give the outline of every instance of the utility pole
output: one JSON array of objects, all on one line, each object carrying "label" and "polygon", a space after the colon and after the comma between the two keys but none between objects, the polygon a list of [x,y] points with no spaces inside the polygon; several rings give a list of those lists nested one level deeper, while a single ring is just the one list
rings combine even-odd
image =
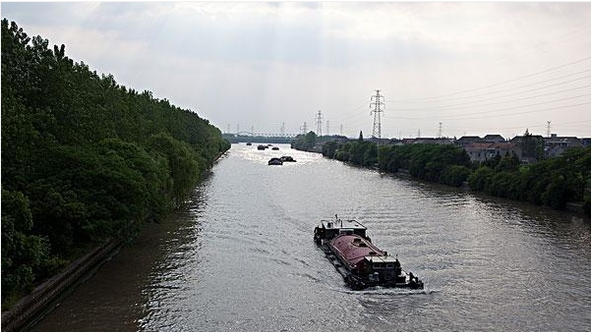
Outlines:
[{"label": "utility pole", "polygon": [[322,136],[322,114],[320,110],[319,110],[316,117],[317,131],[317,133],[316,133],[318,137]]},{"label": "utility pole", "polygon": [[442,136],[442,122],[439,122],[438,137],[439,138],[443,137]]},{"label": "utility pole", "polygon": [[380,113],[384,111],[385,108],[384,97],[383,95],[380,95],[380,90],[376,90],[376,95],[371,97],[370,102],[370,116],[373,112],[374,117],[373,124],[373,131],[372,136],[376,138],[381,138],[381,124]]},{"label": "utility pole", "polygon": [[285,123],[283,122],[280,129],[280,133],[283,138],[285,135]]},{"label": "utility pole", "polygon": [[550,137],[551,135],[551,128],[550,130],[551,121],[547,121],[547,137]]}]

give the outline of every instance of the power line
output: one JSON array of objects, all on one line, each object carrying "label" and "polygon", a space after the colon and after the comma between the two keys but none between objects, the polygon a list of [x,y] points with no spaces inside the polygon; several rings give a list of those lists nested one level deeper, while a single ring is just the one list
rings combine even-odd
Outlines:
[{"label": "power line", "polygon": [[[394,109],[394,111],[403,112],[409,112],[432,111],[438,110],[440,111],[444,110],[479,107],[495,105],[527,100],[538,98],[561,93],[574,91],[583,89],[591,87],[591,83],[587,85],[585,85],[572,88],[554,91],[527,97],[512,99],[489,103],[484,103],[476,101],[456,104],[454,105],[446,105],[441,107],[421,108],[399,109]],[[540,89],[534,89],[526,91],[512,94],[505,95],[501,97],[503,97],[523,94],[535,91]],[[487,100],[493,100],[499,98],[490,98]],[[587,76],[591,78],[591,75]]]},{"label": "power line", "polygon": [[359,112],[356,112],[363,108],[367,106],[366,105],[365,103],[361,105],[352,110],[350,113],[348,113],[346,114],[351,114],[341,118],[343,120],[349,119],[350,118],[359,117],[363,116],[364,117],[363,113]]},{"label": "power line", "polygon": [[[521,88],[550,82],[559,79],[587,72],[591,72],[591,69],[586,69],[586,70],[575,73],[568,74],[563,76],[553,78],[540,82],[536,82],[518,87],[513,87],[501,90],[483,93],[477,95],[460,97],[456,99],[449,99],[454,100],[472,98],[483,96],[490,97],[486,100],[491,100],[524,94],[549,88],[571,83],[582,80],[587,78],[591,78],[591,75],[587,75],[569,80],[543,86],[527,90],[515,92],[503,95],[492,97],[489,96],[503,92],[519,90]],[[448,105],[450,107],[467,104],[476,103],[473,101],[469,101],[456,104]],[[400,108],[396,111],[419,111],[422,109],[409,109],[407,110]]]},{"label": "power line", "polygon": [[[469,117],[473,115],[485,114],[502,111],[506,111],[511,110],[539,105],[544,105],[550,102],[554,102],[561,101],[568,99],[573,99],[583,97],[588,97],[591,95],[579,95],[579,96],[560,99],[538,103],[531,104],[505,108],[488,111],[476,112],[453,116],[440,116],[439,118],[443,119],[452,120],[464,120],[483,119],[490,118],[490,116],[482,117]],[[496,114],[490,115],[495,117],[502,116],[510,116],[526,114],[551,110],[557,110],[561,108],[568,108],[586,105],[591,104],[591,101],[581,102],[583,103],[561,105],[554,107],[547,108],[541,109],[536,109],[522,112],[505,114]],[[428,119],[431,117],[392,117],[397,119],[416,120],[421,120]]]},{"label": "power line", "polygon": [[540,71],[507,80],[483,86],[475,88],[464,90],[454,92],[442,95],[418,98],[407,99],[403,100],[393,100],[399,102],[414,102],[427,100],[440,99],[447,97],[452,96],[458,95],[470,92],[482,90],[514,82],[546,73],[553,71],[576,64],[587,61],[591,60],[591,56],[583,58],[568,63],[553,67]]}]

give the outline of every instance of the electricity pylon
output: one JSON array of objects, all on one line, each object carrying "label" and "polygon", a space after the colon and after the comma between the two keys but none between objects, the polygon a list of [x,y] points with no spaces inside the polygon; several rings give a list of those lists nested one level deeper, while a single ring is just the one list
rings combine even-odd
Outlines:
[{"label": "electricity pylon", "polygon": [[374,117],[373,124],[373,129],[372,136],[376,138],[381,138],[381,124],[380,113],[384,111],[385,108],[384,97],[383,95],[380,95],[380,90],[376,90],[376,95],[371,97],[370,102],[370,116],[373,112]]},{"label": "electricity pylon", "polygon": [[320,110],[319,110],[316,117],[317,131],[317,133],[316,133],[318,137],[322,136],[322,114]]}]

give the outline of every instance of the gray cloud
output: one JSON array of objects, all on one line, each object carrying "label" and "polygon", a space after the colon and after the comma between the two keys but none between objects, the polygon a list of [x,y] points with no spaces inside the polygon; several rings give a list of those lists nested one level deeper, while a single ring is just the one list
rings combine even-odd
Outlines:
[{"label": "gray cloud", "polygon": [[[590,135],[587,129],[591,120],[586,108],[570,109],[566,117],[561,110],[526,113],[516,107],[511,118],[496,116],[494,107],[475,103],[476,110],[448,110],[428,97],[452,94],[450,99],[478,101],[478,97],[468,93],[453,95],[456,91],[465,91],[537,72],[591,55],[591,3],[421,2],[417,3],[381,2],[370,3],[352,2],[202,2],[2,3],[2,16],[14,20],[32,35],[39,34],[56,44],[65,43],[68,54],[78,61],[82,60],[101,72],[112,73],[120,83],[139,90],[148,89],[182,107],[191,108],[223,129],[254,126],[263,131],[277,131],[283,121],[291,131],[297,131],[304,121],[312,125],[317,110],[322,110],[336,132],[342,123],[346,134],[356,136],[360,130],[371,131],[368,100],[374,89],[381,89],[389,102],[384,117],[382,132],[394,136],[414,136],[421,127],[423,135],[435,135],[439,122],[444,120],[444,134],[455,135],[499,132],[509,136],[526,130],[544,132],[546,121],[552,120],[563,133]],[[515,85],[516,92],[525,85],[548,79],[561,73],[573,73],[591,67],[591,63],[582,62]],[[429,109],[411,115],[403,110],[417,108],[413,103],[394,103],[395,100],[423,99],[421,107]],[[483,111],[472,119],[461,118],[464,113]],[[515,107],[523,105],[506,98]]]}]

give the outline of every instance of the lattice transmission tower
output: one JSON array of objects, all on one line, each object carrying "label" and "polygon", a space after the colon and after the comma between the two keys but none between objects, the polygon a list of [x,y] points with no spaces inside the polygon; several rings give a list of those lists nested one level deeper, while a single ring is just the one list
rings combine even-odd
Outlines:
[{"label": "lattice transmission tower", "polygon": [[374,115],[372,136],[376,138],[381,138],[381,122],[380,113],[384,111],[385,108],[384,97],[383,95],[380,95],[380,90],[376,90],[376,95],[372,96],[370,100],[370,115],[372,114]]},{"label": "lattice transmission tower", "polygon": [[305,121],[302,126],[299,128],[302,130],[302,134],[305,135],[307,134],[307,124]]},{"label": "lattice transmission tower", "polygon": [[317,131],[316,133],[318,137],[322,136],[322,121],[323,123],[322,114],[320,110],[319,110],[316,117]]}]

